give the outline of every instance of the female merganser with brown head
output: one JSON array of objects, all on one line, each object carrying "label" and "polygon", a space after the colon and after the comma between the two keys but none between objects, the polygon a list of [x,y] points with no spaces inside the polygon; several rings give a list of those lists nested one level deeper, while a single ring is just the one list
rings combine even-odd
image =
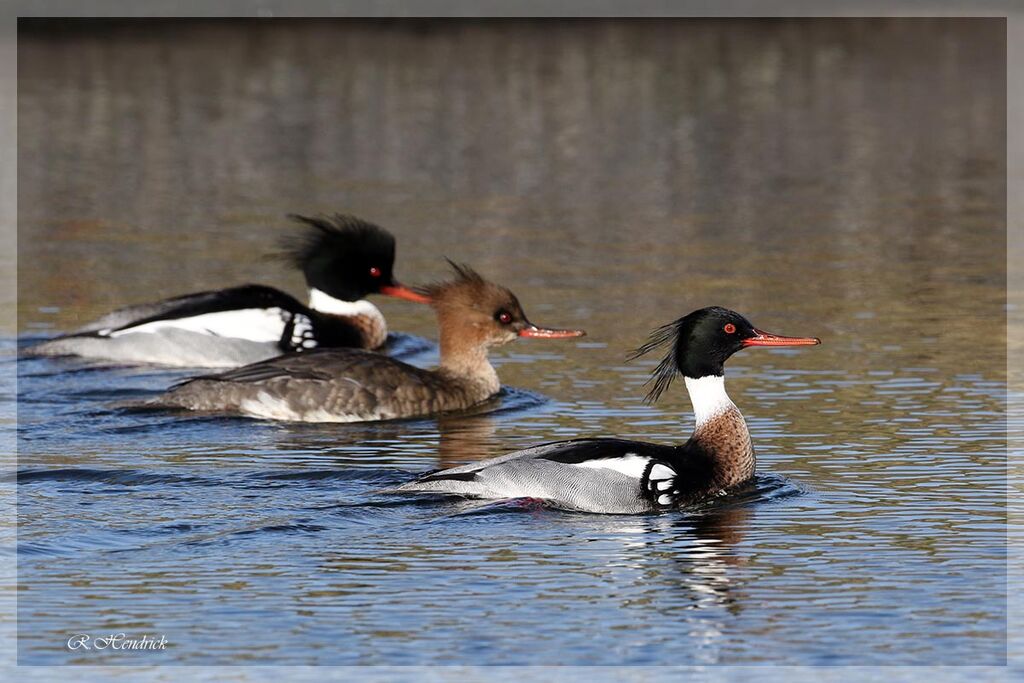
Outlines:
[{"label": "female merganser with brown head", "polygon": [[657,330],[632,359],[667,344],[671,349],[654,371],[647,401],[654,402],[670,385],[677,373],[684,376],[696,418],[695,432],[683,446],[673,446],[611,438],[584,439],[549,443],[480,462],[430,473],[395,490],[399,491],[443,493],[487,499],[537,498],[564,509],[611,514],[643,513],[688,504],[722,493],[752,478],[756,459],[745,421],[724,390],[724,362],[735,352],[751,346],[788,346],[820,344],[820,339],[777,336],[758,330],[740,314],[717,306],[698,310]]},{"label": "female merganser with brown head", "polygon": [[469,408],[494,396],[500,390],[499,378],[488,360],[488,349],[522,337],[565,338],[583,336],[583,331],[539,328],[528,321],[514,293],[503,287],[487,281],[467,266],[454,265],[456,277],[451,281],[424,287],[422,291],[436,311],[440,333],[440,367],[435,370],[424,370],[390,357],[355,349],[322,349],[299,354],[290,354],[216,375],[198,377],[180,384],[147,405],[229,413],[254,417],[295,421],[326,422],[372,421],[425,416]]},{"label": "female merganser with brown head", "polygon": [[378,226],[350,216],[310,217],[291,215],[294,220],[306,226],[306,232],[286,242],[284,257],[303,271],[309,290],[309,306],[273,287],[249,285],[185,295],[150,304],[121,308],[74,332],[30,347],[25,352],[32,355],[69,355],[128,363],[149,363],[195,367],[235,367],[280,355],[322,347],[378,348],[386,342],[387,327],[382,313],[364,297],[377,293],[424,303],[426,298],[394,281],[395,237]]}]

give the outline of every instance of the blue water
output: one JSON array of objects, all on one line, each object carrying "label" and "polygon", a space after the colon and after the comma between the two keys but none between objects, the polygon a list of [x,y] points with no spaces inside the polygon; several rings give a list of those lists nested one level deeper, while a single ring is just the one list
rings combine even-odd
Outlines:
[{"label": "blue water", "polygon": [[[532,434],[559,433],[552,423],[563,413],[582,415],[588,410],[509,388],[490,411],[476,416],[363,425],[313,425],[135,412],[118,407],[121,401],[149,396],[182,375],[164,371],[82,366],[71,361],[42,359],[20,363],[19,555],[21,581],[22,663],[124,661],[117,653],[69,652],[61,646],[70,634],[121,631],[165,634],[173,648],[140,656],[147,662],[214,664],[248,662],[344,664],[545,663],[631,664],[789,661],[802,664],[955,663],[968,655],[993,664],[1003,658],[1004,512],[996,487],[1002,474],[1001,425],[989,419],[995,382],[961,379],[962,390],[929,390],[975,402],[969,430],[945,436],[937,414],[925,433],[896,445],[881,439],[844,440],[841,430],[828,438],[758,414],[749,421],[761,451],[762,471],[749,487],[699,510],[627,517],[572,514],[517,501],[495,503],[393,495],[383,491],[440,464],[464,462],[530,442]],[[929,383],[912,376],[875,386],[875,395],[895,401],[916,401]],[[803,399],[835,390],[836,379],[826,374],[804,376]],[[752,377],[761,392],[792,381],[792,374],[768,370]],[[616,412],[590,408],[592,420]]]}]

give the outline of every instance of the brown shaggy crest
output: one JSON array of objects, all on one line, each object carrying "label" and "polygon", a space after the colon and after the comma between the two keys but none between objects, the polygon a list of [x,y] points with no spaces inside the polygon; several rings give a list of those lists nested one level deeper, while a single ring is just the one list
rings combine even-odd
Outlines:
[{"label": "brown shaggy crest", "polygon": [[508,289],[487,280],[469,266],[446,259],[454,272],[454,279],[416,287],[417,291],[429,297],[434,307],[461,307],[475,309],[490,315],[495,306],[506,306],[515,307],[516,311],[521,312],[521,308],[514,294]]}]

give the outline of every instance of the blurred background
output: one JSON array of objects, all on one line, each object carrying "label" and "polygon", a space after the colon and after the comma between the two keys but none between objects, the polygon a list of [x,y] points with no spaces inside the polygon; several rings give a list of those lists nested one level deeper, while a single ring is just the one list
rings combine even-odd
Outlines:
[{"label": "blurred background", "polygon": [[[952,326],[931,331],[946,340],[1003,311],[977,306],[976,286],[999,294],[1005,280],[1003,198],[1005,194],[1005,51],[997,20],[607,21],[279,21],[22,22],[19,39],[20,329],[65,328],[117,305],[250,280],[301,289],[297,275],[259,258],[274,248],[287,212],[343,211],[378,222],[399,235],[399,274],[411,282],[444,276],[441,255],[464,260],[522,293],[526,307],[550,306],[568,324],[602,325],[615,343],[634,342],[651,326],[712,301],[747,311],[847,320],[867,310],[898,323],[907,306],[931,304]],[[422,312],[403,307],[391,314],[425,332],[433,326]]]}]

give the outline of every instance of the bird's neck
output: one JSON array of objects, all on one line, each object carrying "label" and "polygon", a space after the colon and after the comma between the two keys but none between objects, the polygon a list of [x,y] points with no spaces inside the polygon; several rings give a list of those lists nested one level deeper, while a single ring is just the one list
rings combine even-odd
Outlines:
[{"label": "bird's neck", "polygon": [[686,377],[685,382],[693,408],[696,422],[692,440],[697,447],[710,458],[716,483],[724,488],[738,484],[754,475],[755,457],[748,429],[741,413],[729,397],[725,389],[723,375],[709,375],[699,378]]},{"label": "bird's neck", "polygon": [[685,383],[692,405],[696,421],[697,429],[710,422],[723,413],[732,410],[737,410],[735,405],[729,397],[724,387],[724,376],[716,375],[709,375],[699,378],[685,377]]},{"label": "bird's neck", "polygon": [[309,308],[323,314],[346,319],[359,329],[364,339],[364,348],[376,348],[382,345],[386,340],[388,331],[385,319],[380,310],[368,300],[348,301],[336,298],[316,288],[309,288]]},{"label": "bird's neck", "polygon": [[500,382],[496,372],[488,358],[488,346],[464,331],[445,324],[444,317],[440,315],[440,370],[453,377],[478,384],[491,396],[500,389]]}]

